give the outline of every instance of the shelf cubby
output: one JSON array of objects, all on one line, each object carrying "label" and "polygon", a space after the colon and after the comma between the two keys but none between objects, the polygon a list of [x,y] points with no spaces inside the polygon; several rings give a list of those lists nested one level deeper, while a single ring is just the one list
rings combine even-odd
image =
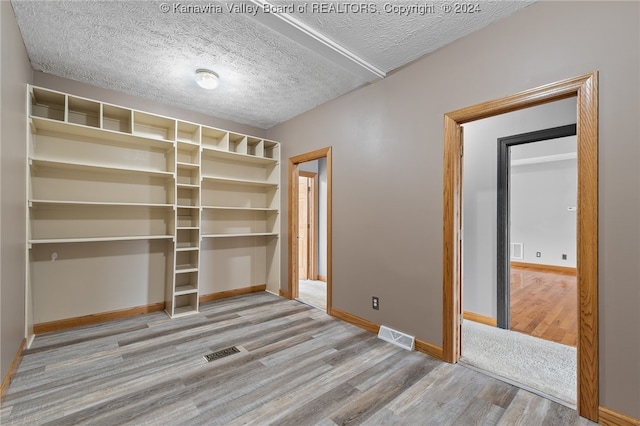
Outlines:
[{"label": "shelf cubby", "polygon": [[176,232],[176,247],[177,251],[196,249],[199,247],[200,239],[200,234],[199,230],[185,229],[178,229]]},{"label": "shelf cubby", "polygon": [[277,220],[277,215],[273,212],[257,210],[236,210],[214,209],[207,209],[202,212],[201,227],[203,236],[220,235],[271,234],[277,232],[275,228]]},{"label": "shelf cubby", "polygon": [[100,123],[101,115],[101,103],[73,96],[68,96],[68,104],[67,121],[70,123],[97,128],[101,127]]},{"label": "shelf cubby", "polygon": [[198,312],[198,295],[194,293],[190,294],[178,295],[175,298],[173,305],[173,313],[172,317],[177,317],[194,314]]},{"label": "shelf cubby", "polygon": [[264,140],[264,156],[265,158],[274,159],[279,159],[280,154],[279,153],[279,144],[276,142]]},{"label": "shelf cubby", "polygon": [[198,272],[198,251],[180,251],[175,253],[175,269],[176,275],[185,273],[190,272]]},{"label": "shelf cubby", "polygon": [[185,229],[199,229],[200,225],[200,213],[199,209],[186,208],[182,208],[178,207],[176,211],[176,227],[178,230]]},{"label": "shelf cubby", "polygon": [[203,180],[201,187],[202,206],[215,207],[259,208],[278,208],[277,186],[252,186],[238,185],[226,182],[220,182],[209,180]]},{"label": "shelf cubby", "polygon": [[206,127],[202,127],[202,135],[201,144],[203,148],[207,148],[216,150],[227,151],[229,150],[229,133],[225,131],[217,129]]},{"label": "shelf cubby", "polygon": [[178,296],[188,294],[196,294],[198,291],[198,271],[189,272],[177,274],[175,280],[174,295]]},{"label": "shelf cubby", "polygon": [[200,144],[200,126],[196,124],[181,121],[177,121],[177,141],[184,143],[198,145]]},{"label": "shelf cubby", "polygon": [[233,133],[229,133],[229,151],[234,152],[240,154],[247,155],[248,151],[248,136]]},{"label": "shelf cubby", "polygon": [[221,157],[214,155],[203,155],[201,163],[202,174],[208,178],[228,179],[232,180],[256,182],[268,184],[277,184],[279,177],[277,163],[273,162],[262,162],[240,161],[236,158],[232,159],[225,157]]},{"label": "shelf cubby", "polygon": [[182,142],[178,142],[176,152],[176,159],[178,164],[187,167],[191,167],[193,168],[198,167],[200,161],[199,157],[200,151],[199,146],[196,145],[186,144]]},{"label": "shelf cubby", "polygon": [[159,116],[138,111],[134,111],[133,134],[142,136],[147,138],[171,141],[175,140],[175,120]]},{"label": "shelf cubby", "polygon": [[87,205],[75,205],[53,204],[48,206],[30,210],[30,240],[55,240],[93,238],[146,237],[164,237],[172,234],[170,217],[171,211],[166,209],[151,208],[143,206]]},{"label": "shelf cubby", "polygon": [[250,137],[247,140],[247,154],[253,156],[262,158],[264,155],[264,140]]},{"label": "shelf cubby", "polygon": [[111,105],[103,104],[102,107],[102,128],[106,130],[128,134],[132,133],[132,110]]},{"label": "shelf cubby", "polygon": [[31,96],[30,115],[33,116],[63,122],[66,120],[66,95],[61,93],[40,88],[32,87],[31,90]]},{"label": "shelf cubby", "polygon": [[176,197],[176,203],[178,207],[199,207],[199,187],[178,187]]},{"label": "shelf cubby", "polygon": [[119,170],[80,166],[73,164],[45,162],[41,163],[34,161],[30,171],[30,188],[29,199],[46,200],[69,202],[131,203],[154,204],[173,204],[173,182],[170,174],[155,175],[144,172],[136,173],[124,173]]}]

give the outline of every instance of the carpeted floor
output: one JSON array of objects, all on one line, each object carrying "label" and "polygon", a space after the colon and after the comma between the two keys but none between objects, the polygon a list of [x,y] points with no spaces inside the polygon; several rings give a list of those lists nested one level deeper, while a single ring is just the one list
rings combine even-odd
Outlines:
[{"label": "carpeted floor", "polygon": [[577,359],[576,348],[523,334],[477,323],[468,320],[463,322],[463,345],[460,363],[488,373],[495,377],[575,409],[577,386]]},{"label": "carpeted floor", "polygon": [[298,300],[318,308],[326,311],[326,283],[322,281],[308,280],[299,280],[299,295]]}]

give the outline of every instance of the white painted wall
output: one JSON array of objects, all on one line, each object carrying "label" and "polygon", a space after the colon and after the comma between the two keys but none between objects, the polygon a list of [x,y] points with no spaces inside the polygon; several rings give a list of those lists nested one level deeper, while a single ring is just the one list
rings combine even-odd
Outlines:
[{"label": "white painted wall", "polygon": [[497,139],[503,137],[569,124],[576,123],[576,106],[575,97],[561,101],[464,124],[463,197],[463,226],[464,230],[463,253],[463,279],[464,283],[463,302],[463,310],[494,318],[497,316],[497,280],[496,276],[497,246]]},{"label": "white painted wall", "polygon": [[[574,157],[568,160],[517,165],[511,167],[511,242],[523,243],[523,259],[517,261],[538,264],[576,267],[576,212],[567,209],[577,205],[577,163]],[[576,153],[576,136],[555,139],[511,147],[511,160],[546,157],[562,153]],[[568,259],[562,260],[562,254],[566,254]],[[536,258],[536,252],[540,252],[541,256]]]}]

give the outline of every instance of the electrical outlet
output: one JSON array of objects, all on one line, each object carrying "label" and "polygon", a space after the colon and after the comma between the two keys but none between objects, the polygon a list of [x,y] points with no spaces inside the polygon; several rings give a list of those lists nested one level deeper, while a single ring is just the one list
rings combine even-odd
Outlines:
[{"label": "electrical outlet", "polygon": [[536,252],[536,257],[539,258],[541,257],[541,252]]},{"label": "electrical outlet", "polygon": [[377,310],[379,310],[379,298],[375,296],[373,296],[372,299],[372,309]]},{"label": "electrical outlet", "polygon": [[562,254],[562,260],[567,260],[567,254]]}]

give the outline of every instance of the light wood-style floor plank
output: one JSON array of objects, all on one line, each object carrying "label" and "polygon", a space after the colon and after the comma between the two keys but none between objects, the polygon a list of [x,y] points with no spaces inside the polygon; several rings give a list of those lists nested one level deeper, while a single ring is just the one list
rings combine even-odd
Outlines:
[{"label": "light wood-style floor plank", "polygon": [[[572,410],[464,367],[444,363],[421,353],[407,351],[378,339],[372,334],[328,316],[324,312],[295,301],[286,300],[265,292],[202,304],[200,314],[172,320],[158,312],[132,318],[36,336],[31,348],[26,351],[0,411],[2,425],[241,425],[354,425],[358,424],[439,425],[548,424],[589,425]],[[240,352],[208,363],[202,356],[235,345]]]}]

